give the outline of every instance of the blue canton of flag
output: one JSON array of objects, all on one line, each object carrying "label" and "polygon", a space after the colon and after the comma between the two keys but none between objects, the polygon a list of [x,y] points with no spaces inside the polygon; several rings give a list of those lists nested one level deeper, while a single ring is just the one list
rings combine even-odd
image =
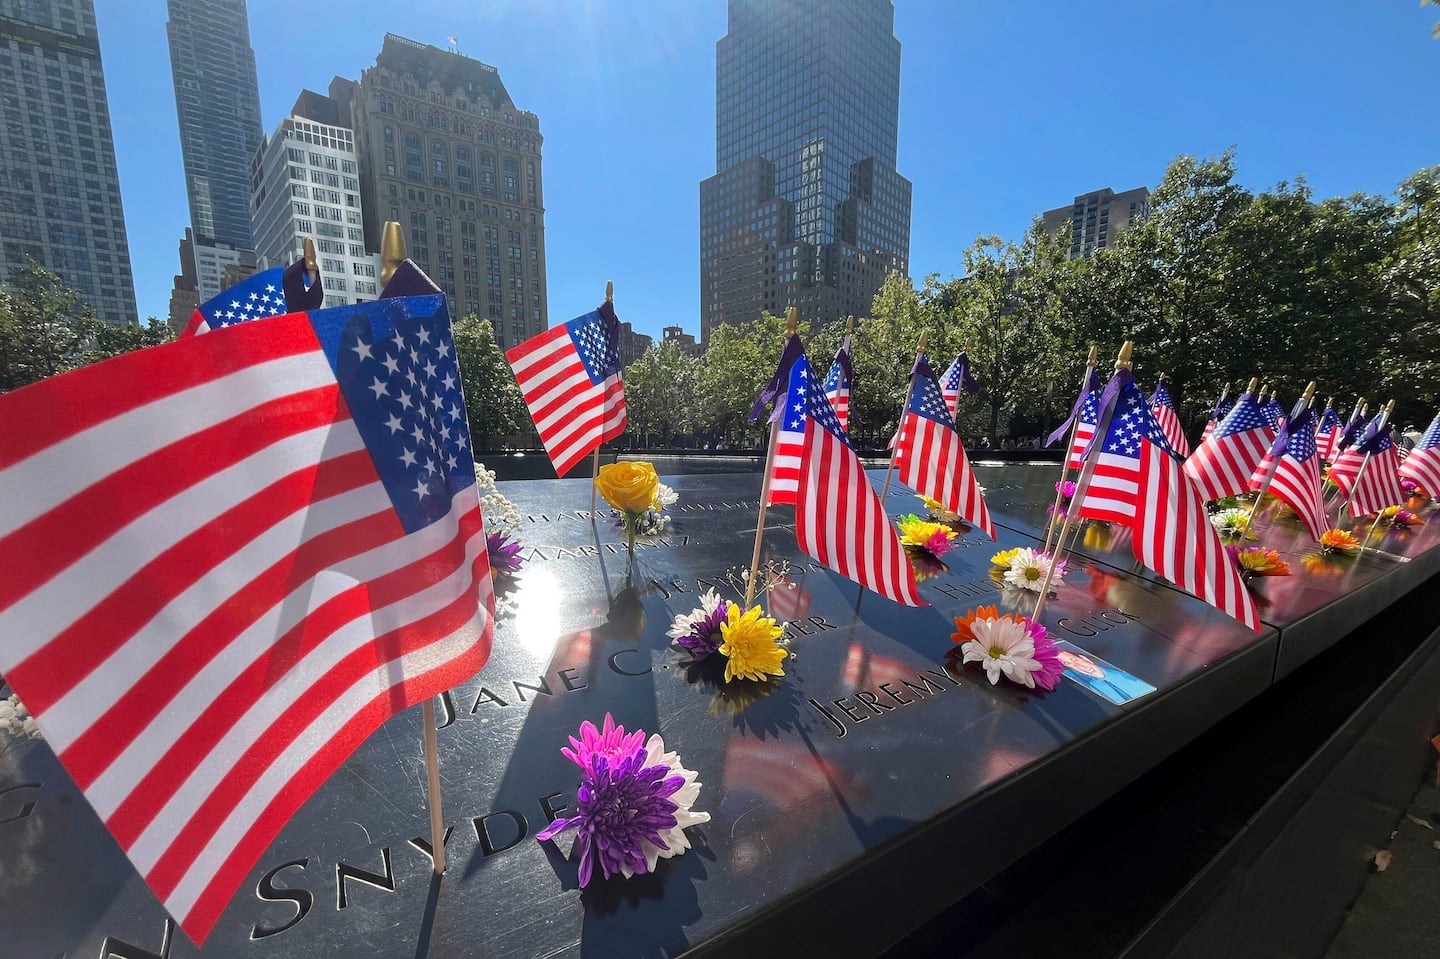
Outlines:
[{"label": "blue canton of flag", "polygon": [[469,429],[444,295],[396,299],[319,311],[311,315],[318,337],[336,373],[342,394],[405,531],[413,532],[448,514],[455,493],[472,487],[476,481]]},{"label": "blue canton of flag", "polygon": [[254,319],[288,313],[283,292],[283,268],[277,267],[251,276],[201,305],[193,314],[186,332],[192,333],[219,328]]},{"label": "blue canton of flag", "polygon": [[1270,422],[1265,410],[1258,405],[1249,393],[1245,393],[1212,433],[1212,438],[1218,439],[1247,431],[1269,426]]},{"label": "blue canton of flag", "polygon": [[[791,386],[795,391],[795,397],[798,401],[802,391],[804,398],[803,403],[809,416],[847,447],[851,447],[848,437],[833,408],[827,399],[822,388],[817,383],[813,370],[806,360],[803,370],[803,375],[796,376],[792,375]],[[792,403],[792,409],[802,403]]]},{"label": "blue canton of flag", "polygon": [[954,421],[934,376],[927,363],[922,375],[916,375],[914,388],[911,393],[909,411],[945,426],[953,428]]},{"label": "blue canton of flag", "polygon": [[1115,410],[1100,449],[1106,453],[1139,459],[1141,439],[1147,440],[1176,459],[1180,458],[1166,438],[1163,431],[1137,386],[1131,380],[1122,387],[1116,402]]},{"label": "blue canton of flag", "polygon": [[566,323],[582,363],[591,382],[598,384],[610,376],[620,373],[622,366],[617,331],[609,331],[600,311],[597,310]]},{"label": "blue canton of flag", "polygon": [[1440,416],[1436,416],[1415,446],[1416,450],[1428,449],[1434,447],[1440,446]]}]

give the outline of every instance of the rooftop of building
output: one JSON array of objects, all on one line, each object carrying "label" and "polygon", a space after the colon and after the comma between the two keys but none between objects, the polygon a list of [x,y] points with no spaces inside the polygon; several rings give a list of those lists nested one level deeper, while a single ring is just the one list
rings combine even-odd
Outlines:
[{"label": "rooftop of building", "polygon": [[464,91],[471,96],[484,96],[495,106],[515,106],[499,76],[497,68],[461,54],[416,41],[387,32],[376,65],[397,73],[410,74],[422,87],[436,81],[448,92]]}]

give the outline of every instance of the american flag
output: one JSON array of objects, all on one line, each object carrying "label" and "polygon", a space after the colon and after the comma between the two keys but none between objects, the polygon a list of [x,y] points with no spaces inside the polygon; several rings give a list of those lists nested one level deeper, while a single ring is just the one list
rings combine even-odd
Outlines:
[{"label": "american flag", "polygon": [[1332,447],[1328,459],[1332,464],[1336,462],[1343,451],[1348,447],[1359,441],[1367,426],[1366,416],[1368,409],[1367,404],[1357,404],[1345,425],[1332,439]]},{"label": "american flag", "polygon": [[558,476],[564,476],[573,466],[606,441],[622,434],[627,422],[619,345],[619,322],[608,300],[594,311],[531,338],[506,353],[541,439]]},{"label": "american flag", "polygon": [[835,411],[842,428],[848,432],[848,418],[850,406],[850,396],[853,371],[851,356],[851,335],[847,334],[837,353],[824,383],[824,392]]},{"label": "american flag", "polygon": [[1329,475],[1349,501],[1350,514],[1354,517],[1363,516],[1406,501],[1406,497],[1399,483],[1399,457],[1386,422],[1386,414],[1383,410],[1371,420],[1360,439],[1339,455]]},{"label": "american flag", "polygon": [[493,598],[465,410],[443,296],[284,315],[122,356],[0,396],[0,556],[21,557],[0,580],[0,670],[29,707],[55,752],[134,866],[192,940],[201,944],[259,857],[308,797],[391,715],[471,677],[489,657]]},{"label": "american flag", "polygon": [[1269,401],[1261,408],[1267,421],[1271,427],[1278,429],[1284,420],[1285,416],[1285,411],[1274,394],[1271,394]]},{"label": "american flag", "polygon": [[1215,500],[1245,492],[1249,489],[1249,478],[1275,439],[1276,433],[1263,410],[1246,391],[1214,431],[1185,462],[1184,471],[1206,500]]},{"label": "american flag", "polygon": [[1323,492],[1315,432],[1316,417],[1313,411],[1306,410],[1284,425],[1272,446],[1249,480],[1251,489],[1259,490],[1270,471],[1274,470],[1269,491],[1295,511],[1317,540],[1329,527],[1323,502]]},{"label": "american flag", "polygon": [[805,356],[797,336],[791,336],[781,359],[787,369],[787,389],[785,394],[777,400],[775,415],[781,416],[772,458],[768,505],[796,504],[804,445],[807,407],[811,382],[817,375]]},{"label": "american flag", "polygon": [[962,391],[967,394],[977,394],[980,388],[970,371],[970,363],[967,353],[962,351],[946,370],[939,380],[943,397],[952,419],[958,416],[958,402]]},{"label": "american flag", "polygon": [[937,501],[995,539],[994,527],[981,491],[932,369],[922,354],[917,363],[909,405],[902,419],[900,438],[895,451],[895,465],[900,480],[921,494]]},{"label": "american flag", "polygon": [[1228,400],[1228,383],[1219,396],[1202,433],[1201,442],[1208,438],[1218,424],[1229,412],[1233,406],[1233,401]]},{"label": "american flag", "polygon": [[1318,421],[1317,430],[1317,452],[1323,460],[1329,461],[1329,450],[1331,445],[1337,437],[1342,424],[1338,415],[1332,407],[1327,404]]},{"label": "american flag", "polygon": [[1440,496],[1440,414],[1437,415],[1398,470],[1400,476],[1410,479],[1432,496]]},{"label": "american flag", "polygon": [[284,268],[276,267],[250,276],[200,305],[192,314],[190,321],[179,336],[183,338],[254,319],[285,314],[287,310],[283,287]]},{"label": "american flag", "polygon": [[[802,411],[805,421],[796,505],[796,537],[802,550],[830,569],[903,605],[926,606],[919,596],[912,569],[897,532],[812,372],[803,378],[805,398]],[[792,387],[800,378],[800,371],[809,364],[802,357],[792,371]]]},{"label": "american flag", "polygon": [[1261,627],[1254,602],[1209,520],[1202,495],[1192,486],[1129,371],[1121,370],[1106,389],[1107,399],[1111,396],[1106,429],[1086,458],[1093,461],[1093,472],[1079,504],[1079,516],[1123,524],[1132,528],[1131,551],[1141,562],[1185,590],[1258,631]]},{"label": "american flag", "polygon": [[1163,379],[1158,382],[1154,393],[1150,399],[1150,407],[1161,427],[1170,446],[1182,457],[1188,457],[1191,451],[1173,401]]},{"label": "american flag", "polygon": [[1079,469],[1083,462],[1083,457],[1095,433],[1099,418],[1099,390],[1091,390],[1086,396],[1080,408],[1075,436],[1070,448],[1067,464],[1068,469]]}]

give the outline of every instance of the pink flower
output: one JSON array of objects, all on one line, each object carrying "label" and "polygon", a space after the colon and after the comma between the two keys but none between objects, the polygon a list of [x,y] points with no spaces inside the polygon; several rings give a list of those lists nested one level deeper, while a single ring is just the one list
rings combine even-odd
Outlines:
[{"label": "pink flower", "polygon": [[1034,650],[1032,657],[1039,665],[1039,669],[1032,674],[1037,686],[1046,690],[1053,690],[1059,685],[1064,667],[1058,655],[1058,649],[1054,640],[1049,637],[1046,629],[1042,624],[1025,618],[1025,624],[1034,644]]}]

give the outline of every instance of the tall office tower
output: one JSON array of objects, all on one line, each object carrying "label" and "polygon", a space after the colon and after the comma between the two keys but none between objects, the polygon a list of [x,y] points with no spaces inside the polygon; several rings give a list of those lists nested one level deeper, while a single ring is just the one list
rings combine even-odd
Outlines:
[{"label": "tall office tower", "polygon": [[112,323],[136,322],[137,309],[93,4],[93,0],[0,0],[0,207],[0,281],[33,259],[80,293],[99,318]]},{"label": "tall office tower", "polygon": [[397,221],[405,228],[409,255],[449,295],[452,314],[458,318],[473,313],[491,319],[499,345],[509,347],[548,328],[539,117],[516,108],[494,66],[388,33],[374,67],[365,69],[359,82],[336,78],[329,92],[351,114],[360,166],[366,237],[370,249],[377,249],[384,221]]},{"label": "tall office tower", "polygon": [[1073,204],[1045,212],[1042,216],[1042,229],[1054,236],[1069,240],[1069,259],[1088,258],[1096,251],[1112,246],[1119,233],[1147,217],[1149,212],[1149,189],[1141,187],[1119,193],[1107,188],[1076,196]]},{"label": "tall office tower", "polygon": [[348,113],[343,116],[335,99],[306,90],[301,93],[290,113],[257,152],[252,165],[254,192],[253,233],[261,267],[287,266],[303,252],[303,238],[310,237],[316,244],[318,265],[326,295],[326,307],[376,300],[378,296],[379,255],[366,252],[356,151]]},{"label": "tall office tower", "polygon": [[717,173],[700,184],[701,332],[706,342],[716,324],[753,321],[763,309],[777,314],[794,304],[803,320],[822,323],[848,314],[869,315],[873,298],[890,271],[908,272],[911,184],[896,171],[900,44],[893,34],[894,9],[891,0],[729,0],[728,34],[717,42]]},{"label": "tall office tower", "polygon": [[[168,0],[169,19],[167,26],[173,80],[191,222],[198,246],[214,245],[223,250],[252,250],[250,163],[263,138],[254,52],[251,47],[245,0]],[[208,299],[202,274],[201,302]],[[226,266],[242,258],[229,257]]]}]

